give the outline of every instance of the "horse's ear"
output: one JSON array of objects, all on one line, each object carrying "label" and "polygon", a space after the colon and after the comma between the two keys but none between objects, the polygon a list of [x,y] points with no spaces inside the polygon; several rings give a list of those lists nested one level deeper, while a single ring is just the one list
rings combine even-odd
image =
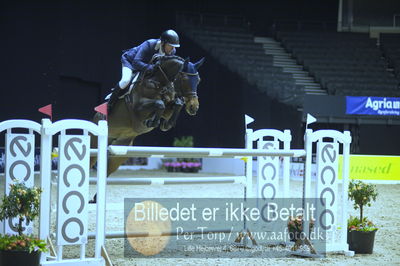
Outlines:
[{"label": "horse's ear", "polygon": [[199,60],[199,61],[194,64],[194,65],[197,71],[200,67],[201,67],[205,60],[204,56],[203,58]]},{"label": "horse's ear", "polygon": [[183,69],[187,69],[188,65],[188,64],[190,61],[190,57],[187,57],[184,61]]}]

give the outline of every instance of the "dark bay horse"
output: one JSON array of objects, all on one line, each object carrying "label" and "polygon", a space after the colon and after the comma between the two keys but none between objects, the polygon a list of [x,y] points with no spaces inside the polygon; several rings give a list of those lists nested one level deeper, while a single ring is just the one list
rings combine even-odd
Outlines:
[{"label": "dark bay horse", "polygon": [[[190,115],[195,115],[199,108],[199,103],[197,93],[197,89],[200,79],[198,72],[198,68],[203,64],[204,58],[196,63],[192,63],[177,56],[162,56],[156,59],[155,69],[153,73],[144,73],[135,86],[131,85],[131,89],[124,99],[118,99],[108,117],[109,134],[108,139],[108,145],[118,145],[127,146],[132,145],[135,138],[150,131],[159,126],[162,131],[166,131],[172,128],[176,123],[179,113],[185,104],[185,111]],[[116,171],[120,165],[126,161],[129,157],[109,157],[108,161],[107,176]],[[97,113],[92,121],[96,123],[103,118],[101,114]],[[95,164],[97,158],[91,158],[91,167]],[[96,138],[92,136],[92,147],[97,142]]]}]

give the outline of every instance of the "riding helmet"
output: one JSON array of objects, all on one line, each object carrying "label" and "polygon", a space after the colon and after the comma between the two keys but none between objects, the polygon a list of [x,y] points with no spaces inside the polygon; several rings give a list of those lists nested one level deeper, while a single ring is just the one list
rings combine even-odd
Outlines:
[{"label": "riding helmet", "polygon": [[167,30],[162,33],[160,39],[163,43],[166,43],[174,47],[180,47],[179,41],[179,37],[177,33],[174,30],[170,29],[171,30]]}]

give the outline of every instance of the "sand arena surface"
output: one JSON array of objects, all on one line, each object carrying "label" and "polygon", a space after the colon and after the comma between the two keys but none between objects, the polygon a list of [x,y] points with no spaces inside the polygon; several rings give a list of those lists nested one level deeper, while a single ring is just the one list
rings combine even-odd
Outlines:
[{"label": "sand arena surface", "polygon": [[[268,252],[254,252],[251,258],[190,258],[190,253],[185,254],[182,250],[170,250],[158,258],[124,258],[124,239],[106,239],[106,247],[114,265],[233,265],[285,265],[289,264],[304,265],[400,265],[400,248],[398,244],[398,232],[400,228],[400,222],[398,218],[400,203],[400,185],[377,185],[379,195],[376,202],[365,209],[365,215],[376,223],[379,229],[376,234],[374,249],[374,253],[370,255],[356,255],[352,258],[341,255],[330,254],[325,258],[320,259],[300,258],[291,256],[276,258],[271,258]],[[106,217],[107,230],[114,231],[121,231],[124,227],[124,218],[123,203],[125,197],[152,198],[188,198],[203,197],[232,198],[241,196],[244,188],[240,185],[230,184],[214,184],[202,185],[141,186],[113,185],[107,186],[107,199],[108,209]],[[163,171],[125,171],[117,171],[112,177],[146,177],[175,176],[179,177],[186,176],[217,176],[222,174],[209,173],[203,174],[167,173]],[[302,183],[297,181],[291,181],[291,194],[295,197],[302,197]],[[76,247],[68,247],[64,249],[64,257],[77,257],[80,250]],[[87,251],[88,256],[93,254],[93,240],[89,240]],[[358,211],[354,211],[352,202],[348,202],[349,214],[358,215]],[[170,258],[169,252],[182,252],[178,254],[180,258]],[[90,228],[94,226],[95,215],[89,215],[91,223]],[[198,245],[202,241],[194,239],[193,243]],[[95,188],[91,186],[91,195],[93,195]]]}]

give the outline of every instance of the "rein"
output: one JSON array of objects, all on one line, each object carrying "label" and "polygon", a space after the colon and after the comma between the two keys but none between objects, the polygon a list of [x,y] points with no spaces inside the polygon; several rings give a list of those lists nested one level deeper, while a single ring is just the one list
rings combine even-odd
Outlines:
[{"label": "rein", "polygon": [[163,75],[163,76],[168,83],[171,84],[172,82],[172,80],[171,82],[165,73],[160,65],[157,65],[158,69],[160,70]]}]

